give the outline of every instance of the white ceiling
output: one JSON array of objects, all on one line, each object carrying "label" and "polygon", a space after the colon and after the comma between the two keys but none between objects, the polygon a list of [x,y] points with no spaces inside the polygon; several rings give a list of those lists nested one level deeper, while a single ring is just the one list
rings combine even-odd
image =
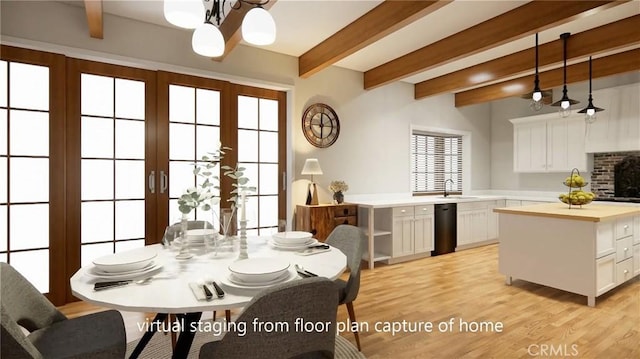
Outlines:
[{"label": "white ceiling", "polygon": [[[528,2],[523,0],[513,1],[457,0],[414,22],[336,63],[335,65],[359,71],[366,71],[398,57],[513,9]],[[272,51],[298,57],[339,30],[355,20],[382,2],[367,0],[327,0],[321,1],[299,0],[279,0],[269,9],[277,25],[277,38],[275,43],[262,48]],[[540,32],[540,44],[556,40],[562,32],[577,33],[634,15],[640,14],[640,0],[635,0],[588,16],[582,16],[571,22]],[[523,38],[437,67],[403,79],[410,83],[416,83],[534,46],[534,35]],[[173,27],[163,18],[163,4],[161,0],[140,0],[134,1],[112,0],[104,0],[104,12],[168,27]],[[74,2],[81,7],[83,2],[64,1],[68,3]],[[599,54],[594,57],[607,55]]]}]

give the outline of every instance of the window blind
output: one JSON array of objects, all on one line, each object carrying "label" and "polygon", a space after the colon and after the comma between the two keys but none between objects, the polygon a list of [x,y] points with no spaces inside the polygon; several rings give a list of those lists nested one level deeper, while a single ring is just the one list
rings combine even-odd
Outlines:
[{"label": "window blind", "polygon": [[412,191],[415,193],[443,192],[445,180],[451,179],[453,183],[447,182],[447,191],[452,192],[462,192],[462,136],[432,133],[412,132],[411,153],[412,170],[411,174],[412,184]]}]

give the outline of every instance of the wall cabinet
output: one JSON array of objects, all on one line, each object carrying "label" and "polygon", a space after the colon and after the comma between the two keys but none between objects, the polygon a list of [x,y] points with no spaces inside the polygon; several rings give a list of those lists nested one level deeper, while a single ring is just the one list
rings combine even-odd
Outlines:
[{"label": "wall cabinet", "polygon": [[509,120],[514,124],[514,148],[513,152],[514,162],[514,172],[567,172],[574,168],[585,171],[587,170],[587,157],[585,152],[584,127],[584,117],[577,113],[566,118],[559,118],[556,113]]},{"label": "wall cabinet", "polygon": [[640,107],[637,102],[640,97],[640,84],[635,84],[593,91],[594,105],[605,109],[605,111],[598,112],[596,122],[587,125],[585,149],[588,153],[600,152],[633,151],[640,150]]},{"label": "wall cabinet", "polygon": [[296,230],[311,232],[318,241],[324,242],[335,227],[341,224],[357,225],[357,205],[349,204],[340,204],[336,205],[330,204],[322,204],[320,205],[298,205],[296,209]]}]

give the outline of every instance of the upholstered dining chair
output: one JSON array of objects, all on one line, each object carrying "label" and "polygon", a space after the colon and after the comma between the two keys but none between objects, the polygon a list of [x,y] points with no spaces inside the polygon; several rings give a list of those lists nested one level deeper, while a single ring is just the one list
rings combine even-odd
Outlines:
[{"label": "upholstered dining chair", "polygon": [[[228,331],[220,340],[204,344],[200,350],[199,358],[249,359],[254,358],[334,358],[336,335],[336,320],[338,300],[338,293],[335,284],[326,278],[314,277],[287,282],[271,287],[256,295],[234,323],[237,330]],[[318,331],[296,326],[298,321],[314,324]],[[254,326],[254,321],[262,324],[262,328]],[[323,323],[327,326],[321,327],[315,323]],[[278,330],[274,330],[273,324],[278,324]],[[266,329],[268,324],[270,329]]]},{"label": "upholstered dining chair", "polygon": [[[121,314],[117,311],[111,310],[69,319],[56,309],[53,304],[16,270],[7,263],[0,263],[1,343],[0,358],[97,358],[101,359],[114,358],[124,358],[126,351],[126,336],[124,324]],[[26,335],[22,328],[30,333]]]},{"label": "upholstered dining chair", "polygon": [[[353,306],[353,302],[356,298],[358,294],[360,285],[360,268],[366,237],[363,231],[359,228],[355,226],[342,224],[336,227],[330,234],[326,240],[325,243],[337,248],[345,254],[347,258],[347,266],[350,271],[349,277],[347,281],[340,279],[335,281],[339,288],[339,305],[345,304],[348,312],[350,321],[356,322],[355,314]],[[361,351],[361,347],[359,338],[359,334],[357,330],[353,330],[357,345],[358,350]]]}]

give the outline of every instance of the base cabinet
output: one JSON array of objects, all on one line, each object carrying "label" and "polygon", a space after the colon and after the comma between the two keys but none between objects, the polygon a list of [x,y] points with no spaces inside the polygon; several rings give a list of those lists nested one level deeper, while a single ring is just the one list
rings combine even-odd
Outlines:
[{"label": "base cabinet", "polygon": [[597,277],[596,281],[597,295],[600,295],[608,291],[616,286],[616,265],[615,256],[616,255],[613,254],[600,258],[596,260],[596,269]]},{"label": "base cabinet", "polygon": [[402,257],[426,254],[430,254],[434,247],[434,205],[425,205],[423,206],[416,206],[394,207],[392,210],[392,259],[396,259]]},{"label": "base cabinet", "polygon": [[494,201],[485,201],[458,203],[457,208],[457,250],[462,249],[466,246],[470,246],[498,238],[498,214],[493,212],[494,208],[505,207],[505,200],[498,200]]}]

